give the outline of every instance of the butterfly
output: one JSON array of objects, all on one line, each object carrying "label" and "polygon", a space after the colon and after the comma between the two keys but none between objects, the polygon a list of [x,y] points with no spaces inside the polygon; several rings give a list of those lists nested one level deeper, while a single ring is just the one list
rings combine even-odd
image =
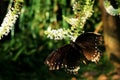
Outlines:
[{"label": "butterfly", "polygon": [[79,69],[80,69],[80,63],[82,63],[86,64],[86,62],[91,61],[91,62],[95,62],[95,63],[99,62],[101,55],[102,54],[100,50],[99,51],[99,47],[101,44],[102,46],[103,38],[100,34],[91,32],[86,32],[88,33],[84,33],[77,37],[78,38],[74,41],[76,42],[72,42],[69,44],[67,44],[55,50],[51,53],[48,56],[45,61],[45,64],[49,66],[49,70],[60,70],[58,69],[63,68],[68,72],[75,74],[77,74]]}]

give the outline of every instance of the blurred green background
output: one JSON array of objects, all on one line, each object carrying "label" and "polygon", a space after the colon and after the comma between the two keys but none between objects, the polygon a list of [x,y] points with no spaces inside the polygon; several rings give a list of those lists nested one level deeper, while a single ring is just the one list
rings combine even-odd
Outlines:
[{"label": "blurred green background", "polygon": [[[52,26],[52,28],[69,28],[70,26],[67,22],[63,20],[62,15],[69,16],[73,15],[72,6],[72,2],[75,0],[25,0],[20,16],[15,25],[14,30],[11,31],[8,36],[4,36],[2,40],[0,40],[0,80],[49,80],[73,80],[73,76],[80,80],[86,80],[85,76],[84,78],[84,73],[88,71],[97,72],[95,76],[96,77],[101,74],[103,73],[105,74],[109,72],[112,68],[107,60],[105,56],[104,55],[98,64],[91,63],[86,65],[80,65],[81,69],[79,70],[79,74],[75,76],[70,74],[68,74],[63,70],[62,69],[58,71],[49,71],[49,69],[44,63],[45,60],[48,55],[55,49],[63,45],[64,44],[66,44],[70,41],[65,40],[59,41],[50,40],[44,33],[44,31],[49,27],[47,26]],[[91,31],[95,31],[94,30],[101,20],[101,13],[99,9],[97,0],[96,1],[94,7],[94,12],[91,18],[88,19],[84,27],[85,32]],[[2,21],[6,13],[9,2],[9,0],[0,0],[0,23],[2,23]],[[106,68],[109,67],[109,69]]]}]

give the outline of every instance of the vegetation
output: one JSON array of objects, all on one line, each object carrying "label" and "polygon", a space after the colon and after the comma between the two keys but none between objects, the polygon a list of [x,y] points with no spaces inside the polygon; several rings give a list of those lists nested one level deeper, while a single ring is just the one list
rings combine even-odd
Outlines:
[{"label": "vegetation", "polygon": [[[96,31],[97,28],[98,30],[99,25],[101,22],[101,14],[100,10],[98,6],[98,1],[96,0],[93,5],[93,0],[85,0],[80,2],[81,4],[82,2],[85,4],[83,8],[81,10],[81,6],[74,10],[72,9],[74,2],[76,2],[80,0],[74,1],[76,0],[45,0],[47,1],[41,0],[25,0],[22,6],[20,15],[13,27],[13,25],[12,24],[12,29],[10,33],[9,32],[7,36],[2,36],[2,39],[0,34],[1,41],[0,39],[0,80],[14,80],[12,79],[21,80],[78,80],[84,80],[93,78],[91,79],[98,79],[98,77],[103,74],[108,75],[110,79],[109,72],[115,68],[113,66],[108,59],[105,51],[102,47],[103,52],[103,56],[98,64],[96,64],[90,63],[85,65],[83,64],[80,65],[81,68],[78,75],[74,75],[66,73],[64,70],[54,71],[49,71],[49,69],[44,63],[45,60],[48,55],[49,54],[55,49],[61,46],[70,42],[70,40],[75,40],[70,38],[72,37],[67,36],[63,39],[54,40],[54,36],[51,40],[48,35],[50,33],[45,33],[49,27],[50,27],[57,30],[61,28],[66,31],[69,31],[74,33],[74,35],[69,35],[75,38],[83,32],[92,32]],[[8,4],[10,5],[12,1],[8,0],[0,0],[1,5],[2,4],[6,4],[0,6],[0,13],[2,13],[2,15],[0,15],[0,20],[1,24],[4,17],[5,16],[1,16],[6,14]],[[85,21],[80,25],[81,21],[76,22],[76,23],[78,27],[79,26],[81,27],[74,28],[76,25],[72,24],[69,23],[70,20],[72,22],[71,18],[77,19],[81,19],[82,17],[86,17],[86,16],[85,12],[89,10],[91,14],[85,18]],[[84,1],[91,1],[91,5],[87,5],[87,2]],[[98,31],[102,34],[103,33],[101,29]],[[81,11],[85,7],[85,11],[81,12]],[[17,0],[20,1],[24,1],[22,0]],[[3,13],[2,9],[4,9]]]}]

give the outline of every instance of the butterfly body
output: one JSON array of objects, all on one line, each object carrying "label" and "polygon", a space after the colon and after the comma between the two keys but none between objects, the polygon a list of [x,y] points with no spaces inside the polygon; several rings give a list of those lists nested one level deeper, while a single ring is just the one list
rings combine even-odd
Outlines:
[{"label": "butterfly body", "polygon": [[84,33],[79,36],[78,37],[75,41],[76,42],[70,42],[72,43],[63,46],[53,51],[46,59],[45,64],[47,64],[48,65],[50,70],[59,70],[61,68],[65,68],[66,71],[74,74],[77,74],[79,69],[80,69],[80,66],[79,66],[81,62],[86,63],[84,62],[91,61],[97,63],[99,61],[101,54],[100,49],[99,51],[98,47],[101,43],[102,39],[101,41],[101,35],[93,33]]}]

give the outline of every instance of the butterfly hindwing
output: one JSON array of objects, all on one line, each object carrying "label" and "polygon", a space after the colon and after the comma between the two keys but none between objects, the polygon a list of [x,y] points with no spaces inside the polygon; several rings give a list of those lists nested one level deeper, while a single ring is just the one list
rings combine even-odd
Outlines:
[{"label": "butterfly hindwing", "polygon": [[102,36],[100,34],[94,33],[84,33],[79,36],[78,37],[75,42],[80,46],[82,47],[83,52],[84,56],[88,59],[87,60],[97,63],[99,60],[101,55],[101,51],[97,48],[102,44]]},{"label": "butterfly hindwing", "polygon": [[57,49],[50,54],[47,58],[45,62],[50,68],[50,70],[58,70],[60,68],[65,68],[65,70],[69,72],[74,73],[74,74],[78,72],[79,68],[80,58],[81,60],[81,53],[79,49],[78,51],[75,45],[77,44],[73,43],[70,43],[72,44],[68,44]]},{"label": "butterfly hindwing", "polygon": [[80,62],[82,62],[86,64],[87,61],[91,61],[97,63],[99,60],[101,56],[101,52],[98,47],[102,44],[103,40],[102,36],[99,34],[90,32],[88,33],[84,33],[77,37],[78,38],[74,41],[76,42],[70,42],[72,43],[63,46],[55,50],[51,53],[50,53],[48,57],[46,58],[45,63],[46,64],[48,65],[50,70],[59,70],[61,68],[65,68],[66,71],[74,74],[78,74],[77,73],[80,68],[79,66]]}]

